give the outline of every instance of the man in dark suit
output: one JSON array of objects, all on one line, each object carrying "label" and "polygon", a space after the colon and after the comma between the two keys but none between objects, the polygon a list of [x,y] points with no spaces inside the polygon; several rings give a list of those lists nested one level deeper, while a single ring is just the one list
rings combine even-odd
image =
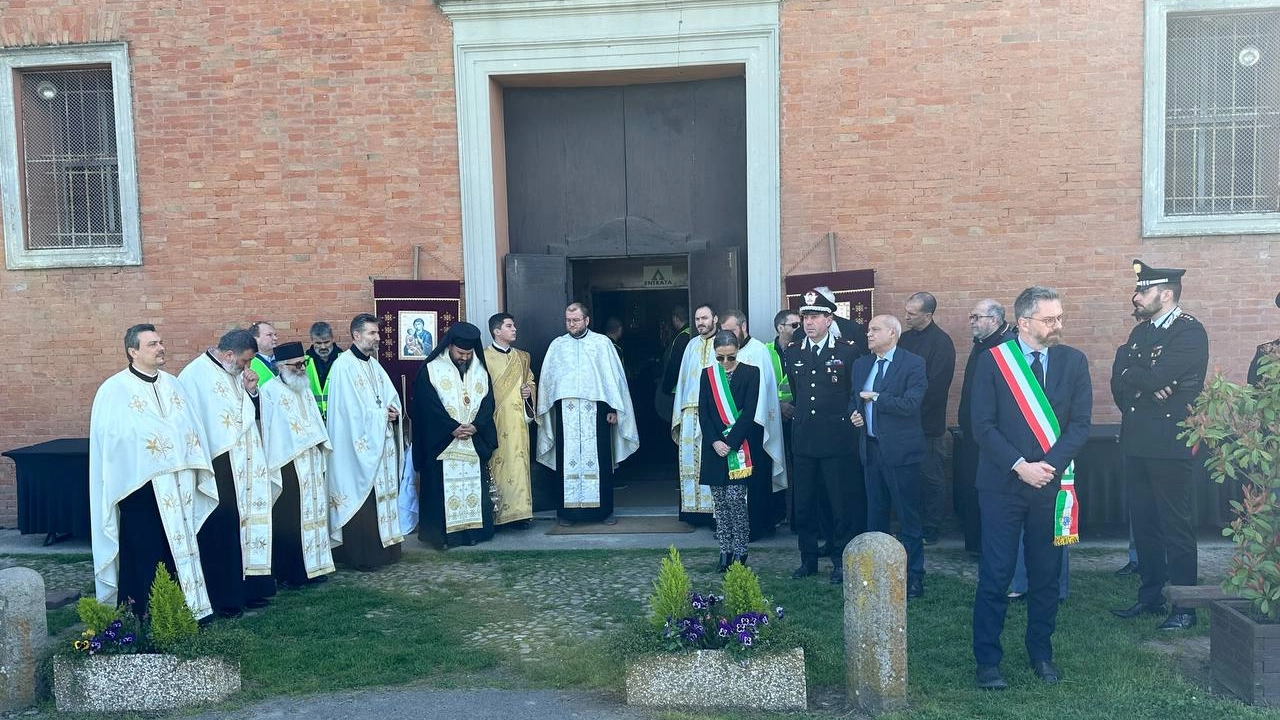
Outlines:
[{"label": "man in dark suit", "polygon": [[[1264,358],[1280,356],[1280,338],[1257,346],[1256,353],[1250,364],[1247,374],[1247,382],[1248,384],[1257,386],[1261,384],[1261,379],[1260,371]],[[1276,306],[1280,308],[1280,294],[1277,294],[1275,301]]]},{"label": "man in dark suit", "polygon": [[[998,667],[1003,655],[1000,638],[1009,602],[1006,592],[1014,572],[1020,534],[1024,535],[1023,544],[1028,575],[1026,649],[1036,675],[1050,685],[1058,682],[1062,673],[1054,666],[1051,639],[1056,624],[1059,576],[1063,553],[1054,543],[1054,530],[1058,523],[1055,506],[1063,474],[1089,437],[1092,395],[1087,359],[1079,350],[1060,344],[1063,313],[1058,292],[1044,287],[1030,287],[1019,294],[1014,307],[1018,336],[979,357],[974,373],[971,400],[972,426],[980,448],[977,481],[982,524],[982,554],[973,613],[973,643],[978,688],[1001,689],[1007,687]],[[1022,407],[1037,408],[1044,414],[1024,414]],[[1040,385],[1046,402],[1041,402],[1034,385]]]},{"label": "man in dark suit", "polygon": [[[848,542],[866,528],[865,490],[862,468],[855,455],[855,435],[847,410],[852,387],[851,371],[858,354],[853,344],[835,338],[832,328],[835,305],[834,298],[815,290],[806,293],[800,310],[804,336],[789,345],[783,361],[794,396],[794,413],[792,424],[794,528],[798,536],[801,565],[791,575],[797,579],[817,574],[819,552],[818,537],[824,535],[833,564],[830,580],[833,584],[843,583],[842,554]],[[831,525],[820,522],[820,508],[824,504],[830,508]]]},{"label": "man in dark suit", "polygon": [[961,521],[966,551],[975,556],[981,554],[981,537],[977,490],[975,485],[979,450],[973,431],[971,413],[972,378],[980,357],[994,347],[1015,337],[1016,333],[1006,320],[1005,306],[993,299],[982,299],[975,304],[968,317],[973,344],[965,366],[962,388],[958,408],[958,422],[961,432],[955,447],[955,458],[953,484],[956,511]]},{"label": "man in dark suit", "polygon": [[[1110,383],[1113,398],[1122,413],[1120,441],[1126,479],[1126,494],[1141,580],[1136,605],[1111,612],[1118,617],[1131,618],[1147,613],[1164,614],[1163,587],[1167,581],[1177,585],[1196,585],[1198,580],[1192,452],[1180,438],[1178,424],[1186,418],[1191,404],[1203,388],[1208,362],[1208,339],[1204,326],[1179,306],[1183,269],[1151,268],[1135,259],[1136,288],[1131,298],[1133,316],[1141,321],[1116,353]],[[1166,630],[1186,629],[1196,624],[1195,609],[1173,606],[1159,629]]]},{"label": "man in dark suit", "polygon": [[856,359],[853,369],[853,392],[849,404],[850,420],[859,431],[859,448],[864,467],[867,494],[868,530],[889,533],[889,509],[895,510],[901,525],[901,540],[907,552],[907,598],[919,598],[924,592],[923,527],[920,464],[925,458],[925,438],[921,423],[922,406],[927,387],[925,359],[897,346],[902,326],[896,317],[881,314],[870,321],[867,332],[870,354]]}]

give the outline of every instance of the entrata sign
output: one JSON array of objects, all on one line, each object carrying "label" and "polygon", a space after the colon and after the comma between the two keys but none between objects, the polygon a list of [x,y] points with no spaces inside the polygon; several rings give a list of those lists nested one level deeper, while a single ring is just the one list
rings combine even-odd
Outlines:
[{"label": "entrata sign", "polygon": [[655,288],[674,287],[675,283],[672,279],[673,275],[671,266],[645,266],[643,272],[643,286],[647,288]]}]

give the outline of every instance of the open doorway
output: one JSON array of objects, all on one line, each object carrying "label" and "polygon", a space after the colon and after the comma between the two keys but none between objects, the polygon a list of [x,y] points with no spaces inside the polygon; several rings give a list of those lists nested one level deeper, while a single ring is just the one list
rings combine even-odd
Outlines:
[{"label": "open doorway", "polygon": [[616,476],[615,506],[675,515],[679,504],[677,449],[670,436],[669,415],[662,412],[661,403],[670,401],[669,396],[660,396],[658,390],[663,370],[664,355],[677,330],[672,321],[673,310],[688,304],[687,261],[685,256],[656,256],[645,258],[614,258],[571,261],[571,281],[574,297],[586,300],[591,308],[591,326],[594,331],[614,335],[626,373],[640,438],[640,449],[619,466]]}]

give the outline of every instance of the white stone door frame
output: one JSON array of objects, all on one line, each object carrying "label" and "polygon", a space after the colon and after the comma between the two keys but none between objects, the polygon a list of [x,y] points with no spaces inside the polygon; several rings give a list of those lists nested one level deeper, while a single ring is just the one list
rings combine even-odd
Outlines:
[{"label": "white stone door frame", "polygon": [[453,25],[466,309],[470,318],[485,318],[501,309],[499,291],[502,268],[499,244],[505,248],[505,188],[505,179],[494,170],[501,165],[501,127],[496,127],[493,103],[502,101],[497,77],[629,71],[735,65],[743,68],[746,98],[747,212],[749,294],[746,311],[764,337],[770,334],[773,315],[781,308],[779,36],[778,0],[440,0],[439,5]]}]

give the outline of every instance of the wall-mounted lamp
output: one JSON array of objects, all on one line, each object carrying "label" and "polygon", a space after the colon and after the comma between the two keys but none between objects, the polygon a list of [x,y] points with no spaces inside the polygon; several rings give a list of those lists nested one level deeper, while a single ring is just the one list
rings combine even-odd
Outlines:
[{"label": "wall-mounted lamp", "polygon": [[39,83],[36,88],[37,94],[46,101],[51,101],[56,98],[59,93],[58,87],[51,82],[46,80]]}]

